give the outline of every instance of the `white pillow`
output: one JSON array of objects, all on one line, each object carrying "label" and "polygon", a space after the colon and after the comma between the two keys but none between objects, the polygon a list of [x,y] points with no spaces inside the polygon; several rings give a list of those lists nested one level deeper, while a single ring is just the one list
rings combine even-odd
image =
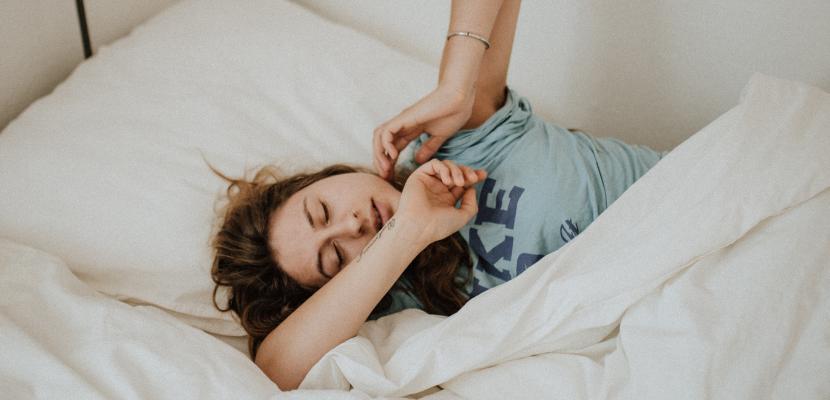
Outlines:
[{"label": "white pillow", "polygon": [[373,39],[333,23],[287,1],[253,0],[244,1],[181,1],[79,66],[53,93],[36,102],[0,134],[0,235],[45,250],[63,259],[80,278],[102,292],[130,302],[155,304],[203,329],[225,335],[240,335],[244,333],[230,315],[217,312],[212,303],[210,235],[216,219],[215,205],[227,185],[209,170],[202,156],[225,173],[236,176],[273,161],[292,170],[336,162],[370,164],[371,129],[425,93],[435,84],[436,70]]}]

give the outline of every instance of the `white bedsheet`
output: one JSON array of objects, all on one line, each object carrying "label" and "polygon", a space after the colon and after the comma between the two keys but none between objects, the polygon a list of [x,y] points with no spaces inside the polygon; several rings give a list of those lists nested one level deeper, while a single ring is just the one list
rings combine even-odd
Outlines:
[{"label": "white bedsheet", "polygon": [[63,261],[45,252],[0,237],[0,399],[240,399],[298,398],[349,399],[369,399],[368,395],[359,391],[327,390],[296,391],[284,395],[244,354],[154,306],[131,306],[101,294],[75,276]]},{"label": "white bedsheet", "polygon": [[572,243],[543,259],[519,277],[474,299],[453,317],[442,320],[412,310],[405,325],[386,320],[367,324],[358,338],[346,342],[324,357],[306,378],[301,387],[354,387],[372,394],[410,394],[437,384],[465,398],[710,398],[743,399],[756,398],[813,399],[830,397],[830,160],[830,95],[814,88],[756,75],[744,91],[742,104],[715,121],[661,161]]},{"label": "white bedsheet", "polygon": [[[826,399],[830,394],[830,139],[830,96],[815,88],[756,75],[747,87],[742,103],[676,149],[644,177],[572,243],[550,255],[512,281],[478,297],[449,319],[411,310],[365,324],[360,334],[324,356],[291,398],[357,398],[405,396],[441,385],[432,398],[621,398]],[[281,394],[244,354],[151,306],[130,306],[99,294],[73,276],[62,260],[7,240],[0,240],[0,398],[269,398]]]},{"label": "white bedsheet", "polygon": [[64,262],[43,252],[0,238],[0,389],[0,398],[15,399],[42,398],[110,399],[143,398],[237,398],[237,394],[244,393],[251,397],[262,398],[277,392],[274,386],[245,355],[205,333],[182,322],[156,308],[148,306],[130,306],[100,294],[73,275]]}]

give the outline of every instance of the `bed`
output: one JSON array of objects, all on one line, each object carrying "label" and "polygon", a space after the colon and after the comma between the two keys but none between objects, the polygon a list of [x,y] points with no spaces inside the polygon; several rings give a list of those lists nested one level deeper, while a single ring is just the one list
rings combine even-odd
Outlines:
[{"label": "bed", "polygon": [[290,2],[252,0],[241,6],[219,1],[181,1],[81,65],[53,93],[35,102],[0,134],[0,369],[3,395],[12,398],[410,398],[750,398],[817,399],[830,397],[830,128],[830,95],[814,86],[759,74],[749,79],[734,106],[675,149],[569,245],[545,257],[514,280],[480,295],[449,319],[411,309],[365,324],[358,336],[333,349],[313,368],[298,391],[283,393],[257,369],[246,353],[244,332],[231,314],[218,312],[211,301],[209,241],[225,185],[206,165],[236,176],[273,162],[289,172],[334,162],[368,164],[372,127],[430,89],[436,75],[435,67]]}]

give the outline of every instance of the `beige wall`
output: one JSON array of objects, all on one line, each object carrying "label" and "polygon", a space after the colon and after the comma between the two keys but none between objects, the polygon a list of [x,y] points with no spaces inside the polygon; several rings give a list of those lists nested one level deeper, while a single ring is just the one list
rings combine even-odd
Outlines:
[{"label": "beige wall", "polygon": [[57,0],[0,0],[0,15],[2,19],[0,26],[0,130],[34,100],[50,92],[58,83],[62,81],[83,58],[82,44],[75,5],[73,1]]},{"label": "beige wall", "polygon": [[[524,0],[510,74],[510,83],[531,99],[538,114],[569,127],[577,127],[602,136],[613,136],[663,149],[673,147],[737,102],[738,93],[753,71],[804,81],[830,90],[830,24],[825,23],[830,12],[829,0],[700,0],[696,1],[654,0],[611,1],[603,0]],[[65,0],[0,0],[0,129],[30,103],[51,91],[83,58],[74,2]],[[449,1],[423,0],[399,0],[348,2],[336,0],[297,0],[321,14],[375,36],[426,61],[437,65],[448,18]],[[132,28],[177,0],[85,0],[92,43],[96,49],[128,33]]]},{"label": "beige wall", "polygon": [[[2,19],[0,26],[0,130],[4,127],[33,101],[49,93],[59,82],[63,81],[83,58],[83,49],[75,2],[67,0],[0,0],[0,15]],[[132,28],[177,0],[84,0],[93,50],[128,33]]]},{"label": "beige wall", "polygon": [[100,46],[106,45],[127,34],[137,25],[174,3],[177,0],[85,0],[85,5],[93,49],[97,50]]},{"label": "beige wall", "polygon": [[[754,71],[810,83],[830,91],[830,0],[694,0],[524,0],[511,65],[509,82],[531,100],[537,113],[569,127],[577,127],[601,136],[612,136],[665,149],[675,146],[736,103],[741,89]],[[302,4],[332,19],[374,35],[394,47],[401,48],[437,66],[447,26],[449,2],[430,0],[392,0],[360,3],[360,8],[341,0],[297,0]]]}]

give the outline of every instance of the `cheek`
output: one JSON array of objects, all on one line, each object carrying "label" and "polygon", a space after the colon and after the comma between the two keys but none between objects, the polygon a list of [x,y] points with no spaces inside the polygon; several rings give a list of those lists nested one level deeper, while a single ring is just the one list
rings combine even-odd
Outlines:
[{"label": "cheek", "polygon": [[371,241],[372,237],[367,235],[359,240],[350,241],[348,245],[349,247],[345,249],[346,253],[344,261],[344,265],[348,265],[362,253],[367,244]]},{"label": "cheek", "polygon": [[375,191],[376,195],[379,195],[386,199],[391,200],[396,200],[400,196],[400,192],[395,187],[390,184],[386,182],[383,182],[375,186]]},{"label": "cheek", "polygon": [[402,193],[393,188],[389,188],[386,194],[385,198],[387,199],[387,203],[393,213],[397,211],[397,207]]}]

